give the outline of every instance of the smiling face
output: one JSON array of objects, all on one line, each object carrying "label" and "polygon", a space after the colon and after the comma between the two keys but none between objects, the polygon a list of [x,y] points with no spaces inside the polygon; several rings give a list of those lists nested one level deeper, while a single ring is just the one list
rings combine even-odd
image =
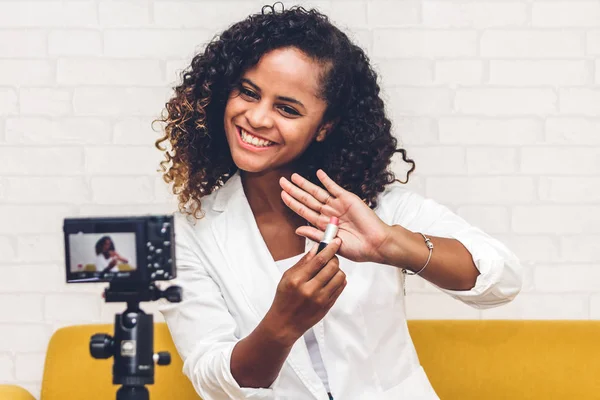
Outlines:
[{"label": "smiling face", "polygon": [[108,238],[103,241],[101,249],[101,253],[107,258],[111,249],[112,242],[111,239]]},{"label": "smiling face", "polygon": [[308,57],[298,49],[290,47],[271,51],[265,54],[255,66],[243,74],[239,87],[229,95],[224,114],[224,124],[226,136],[234,162],[240,170],[250,172],[266,172],[287,167],[304,152],[313,140],[323,140],[329,125],[322,125],[322,120],[326,107],[325,101],[317,96],[319,92],[320,78],[324,67]]}]

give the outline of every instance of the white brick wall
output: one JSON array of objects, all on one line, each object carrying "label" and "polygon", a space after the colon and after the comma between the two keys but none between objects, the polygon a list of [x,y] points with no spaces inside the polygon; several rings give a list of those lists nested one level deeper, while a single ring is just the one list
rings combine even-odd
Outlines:
[{"label": "white brick wall", "polygon": [[497,1],[493,2],[487,1],[469,2],[447,1],[429,1],[423,1],[423,25],[430,27],[479,28],[484,28],[518,26],[524,26],[527,22],[527,14],[528,8],[526,2],[503,2]]},{"label": "white brick wall", "polygon": [[[418,165],[409,187],[446,205],[473,224],[496,236],[517,253],[526,269],[523,293],[511,304],[491,310],[476,310],[453,300],[419,278],[408,279],[408,313],[410,318],[600,319],[600,97],[600,3],[596,0],[482,0],[318,0],[298,2],[322,9],[366,49],[379,75],[395,133]],[[159,135],[151,126],[171,92],[178,73],[215,33],[263,5],[260,0],[208,0],[186,1],[136,0],[121,2],[102,0],[32,1],[0,0],[0,270],[0,382],[21,384],[38,396],[46,347],[51,334],[61,326],[78,323],[111,322],[123,304],[105,304],[101,299],[102,285],[65,285],[62,218],[75,215],[115,215],[172,212],[176,202],[156,172],[162,157],[153,144]],[[144,308],[161,320],[154,303]],[[394,166],[399,173],[406,167],[395,159]]]},{"label": "white brick wall", "polygon": [[556,2],[546,2],[534,3],[532,6],[532,25],[536,27],[572,27],[576,28],[589,27],[597,27],[600,19],[600,3],[596,1],[558,1]]},{"label": "white brick wall", "polygon": [[493,29],[483,31],[480,43],[480,55],[487,59],[501,58],[516,59],[553,59],[557,58],[580,59],[584,57],[584,35],[581,31],[558,29],[554,30],[525,28],[519,29]]}]

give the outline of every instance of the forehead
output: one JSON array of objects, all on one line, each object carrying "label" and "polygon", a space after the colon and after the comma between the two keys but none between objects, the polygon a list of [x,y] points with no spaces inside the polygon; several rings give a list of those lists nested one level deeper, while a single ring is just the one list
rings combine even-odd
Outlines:
[{"label": "forehead", "polygon": [[317,98],[320,91],[320,78],[323,71],[323,66],[310,58],[298,49],[290,47],[270,51],[263,56],[255,66],[247,71],[244,76],[252,81],[259,86],[263,94],[270,94],[282,96],[302,97],[301,101],[305,101],[312,97]]}]

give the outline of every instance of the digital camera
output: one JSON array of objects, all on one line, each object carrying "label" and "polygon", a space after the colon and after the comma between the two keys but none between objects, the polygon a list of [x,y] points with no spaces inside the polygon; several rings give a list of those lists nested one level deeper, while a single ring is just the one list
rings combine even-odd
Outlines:
[{"label": "digital camera", "polygon": [[63,227],[66,265],[66,279],[67,283],[88,282],[101,282],[142,284],[159,280],[170,280],[176,277],[174,221],[172,215],[148,215],[150,216],[93,218],[65,218]]}]

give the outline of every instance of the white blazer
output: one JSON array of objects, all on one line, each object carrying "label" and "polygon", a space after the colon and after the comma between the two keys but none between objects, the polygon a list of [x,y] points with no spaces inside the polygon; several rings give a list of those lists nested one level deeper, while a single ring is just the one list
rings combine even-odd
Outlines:
[{"label": "white blazer", "polygon": [[[237,172],[217,191],[201,200],[205,217],[195,222],[178,212],[175,219],[177,278],[174,282],[183,287],[183,302],[164,304],[160,307],[177,349],[184,363],[183,370],[203,400],[254,399],[309,399],[328,400],[326,389],[315,372],[304,339],[295,343],[276,380],[269,388],[240,388],[230,372],[230,357],[236,342],[251,333],[271,306],[281,274],[262,238],[243,189],[240,176]],[[375,263],[357,263],[339,256],[340,268],[347,274],[347,286],[326,316],[313,327],[328,377],[331,392],[335,400],[438,399],[419,361],[407,327],[405,308],[404,276],[399,268]],[[456,238],[469,250],[480,273],[474,288],[467,291],[440,290],[474,307],[489,308],[508,302],[521,290],[522,275],[519,260],[505,246],[451,212],[447,208],[408,190],[402,184],[391,184],[380,196],[376,212],[383,221],[434,236]],[[315,243],[306,239],[306,252]]]}]

